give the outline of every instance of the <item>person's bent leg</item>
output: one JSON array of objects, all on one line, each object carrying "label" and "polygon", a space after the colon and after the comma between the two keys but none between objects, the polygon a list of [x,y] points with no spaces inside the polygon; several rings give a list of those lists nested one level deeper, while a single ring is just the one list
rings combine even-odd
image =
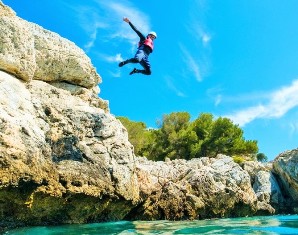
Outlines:
[{"label": "person's bent leg", "polygon": [[145,75],[151,75],[151,70],[149,67],[148,69],[140,70],[138,70],[136,69],[135,73],[141,73]]},{"label": "person's bent leg", "polygon": [[130,72],[130,76],[131,75],[135,73],[141,73],[145,75],[151,75],[151,71],[150,67],[143,70],[140,70],[135,68]]},{"label": "person's bent leg", "polygon": [[119,63],[119,67],[121,67],[128,63],[138,63],[139,62],[138,59],[134,58],[133,58],[126,60]]},{"label": "person's bent leg", "polygon": [[140,63],[144,69],[145,70],[139,70],[139,73],[141,73],[145,75],[151,75],[151,68],[148,58],[148,56],[147,56],[145,57],[144,57]]}]

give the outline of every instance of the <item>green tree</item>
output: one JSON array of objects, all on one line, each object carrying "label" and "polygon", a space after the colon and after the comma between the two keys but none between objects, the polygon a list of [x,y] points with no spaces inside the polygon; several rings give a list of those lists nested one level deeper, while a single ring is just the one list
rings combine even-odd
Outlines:
[{"label": "green tree", "polygon": [[190,159],[189,148],[189,144],[196,141],[196,136],[194,132],[189,128],[189,124],[190,117],[189,113],[185,112],[175,112],[168,115],[164,115],[162,121],[160,123],[159,130],[155,132],[155,135],[157,143],[156,146],[157,148],[152,157],[154,159],[163,160],[167,157],[171,159],[181,158]]},{"label": "green tree", "polygon": [[128,136],[129,140],[134,147],[135,154],[138,155],[142,155],[144,151],[145,146],[149,145],[153,140],[152,133],[148,131],[145,123],[141,122],[130,121],[128,118],[124,117],[117,117],[117,119],[121,121],[121,122],[127,130],[128,132]]},{"label": "green tree", "polygon": [[165,158],[176,159],[188,159],[205,156],[210,157],[215,157],[218,153],[234,156],[248,155],[255,156],[258,151],[257,141],[253,140],[246,141],[243,136],[243,131],[239,126],[234,124],[230,119],[221,117],[214,119],[213,115],[209,113],[201,113],[192,123],[190,120],[190,114],[186,112],[175,112],[163,116],[158,125],[158,129],[148,130],[143,122],[133,122],[123,117],[119,118],[128,131],[130,142],[134,145],[136,155],[145,156],[152,160],[164,160]]},{"label": "green tree", "polygon": [[230,119],[220,117],[214,121],[211,125],[211,129],[210,133],[204,141],[202,145],[202,156],[208,156],[215,157],[218,153],[225,154],[231,156],[237,154],[254,154],[258,151],[257,142],[255,141],[245,141],[242,130],[239,126],[234,124]]},{"label": "green tree", "polygon": [[267,156],[263,153],[258,153],[256,157],[257,157],[257,161],[262,162],[267,162],[268,160]]}]

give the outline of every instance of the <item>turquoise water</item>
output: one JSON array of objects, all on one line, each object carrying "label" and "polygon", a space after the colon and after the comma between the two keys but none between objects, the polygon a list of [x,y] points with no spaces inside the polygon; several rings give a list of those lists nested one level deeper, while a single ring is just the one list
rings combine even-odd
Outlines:
[{"label": "turquoise water", "polygon": [[271,234],[298,234],[298,215],[289,215],[285,216],[278,216],[239,218],[231,219],[217,219],[211,220],[189,221],[139,221],[131,222],[127,221],[103,223],[98,223],[79,225],[75,225],[44,227],[32,227],[13,230],[5,233],[5,235],[67,235],[92,235],[96,234],[105,235],[132,235],[137,234],[141,235],[160,234],[166,235],[177,234]]}]

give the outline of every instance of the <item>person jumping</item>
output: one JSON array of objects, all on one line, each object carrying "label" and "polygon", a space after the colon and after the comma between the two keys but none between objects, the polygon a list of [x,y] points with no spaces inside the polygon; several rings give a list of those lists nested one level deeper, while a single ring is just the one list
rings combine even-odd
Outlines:
[{"label": "person jumping", "polygon": [[142,64],[140,65],[145,69],[141,70],[135,68],[130,72],[130,76],[131,75],[135,73],[141,73],[146,75],[150,75],[151,73],[151,67],[148,58],[150,53],[152,53],[154,47],[153,40],[157,38],[157,34],[154,32],[149,32],[147,36],[146,37],[138,30],[136,28],[130,21],[128,18],[123,18],[123,21],[127,22],[130,26],[137,34],[140,38],[138,49],[134,57],[130,59],[123,61],[119,63],[119,67],[121,67],[126,64],[129,63],[138,63]]}]

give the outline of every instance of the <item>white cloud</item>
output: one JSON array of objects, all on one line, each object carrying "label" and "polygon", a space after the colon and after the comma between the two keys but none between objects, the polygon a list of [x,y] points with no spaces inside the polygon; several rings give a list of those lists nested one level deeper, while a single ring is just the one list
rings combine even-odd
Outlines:
[{"label": "white cloud", "polygon": [[207,1],[203,0],[197,0],[191,2],[190,13],[189,12],[190,18],[187,22],[187,27],[192,36],[196,38],[197,41],[201,41],[204,47],[206,47],[209,45],[212,38],[211,35],[206,28],[204,22],[206,21],[204,16],[207,11],[208,7]]},{"label": "white cloud", "polygon": [[222,95],[218,94],[217,96],[216,94],[215,101],[215,106],[217,106],[221,103],[222,99]]},{"label": "white cloud", "polygon": [[182,92],[173,84],[172,79],[170,76],[165,76],[165,78],[168,88],[175,92],[177,96],[182,97],[186,97],[184,93]]},{"label": "white cloud", "polygon": [[298,106],[298,80],[294,80],[290,86],[287,86],[269,94],[270,100],[265,104],[261,104],[244,109],[237,112],[233,114],[226,116],[241,126],[243,126],[252,121],[259,118],[264,118],[262,119],[271,118],[279,118],[283,116],[290,110]]},{"label": "white cloud", "polygon": [[121,55],[122,54],[117,54],[114,56],[105,55],[101,56],[103,57],[105,61],[110,62],[120,62],[124,60]]},{"label": "white cloud", "polygon": [[[128,5],[125,5],[114,2],[109,2],[107,5],[113,12],[118,18],[118,19],[122,21],[123,17],[128,17],[131,21],[139,30],[145,34],[146,34],[150,31],[150,27],[149,20],[145,13],[144,13],[140,11],[136,8],[132,6]],[[137,37],[135,33],[136,32],[130,31],[132,33],[127,33],[127,28],[125,24],[128,24],[125,22],[123,22],[125,28],[121,31],[122,35],[119,36],[124,37],[131,39],[135,39]]]},{"label": "white cloud", "polygon": [[194,75],[197,81],[199,81],[199,82],[203,80],[202,78],[200,69],[198,64],[190,53],[186,50],[184,46],[180,45],[180,47],[182,51],[184,58],[183,58],[185,62],[186,63],[188,68]]},{"label": "white cloud", "polygon": [[195,37],[202,42],[203,46],[206,47],[210,44],[211,38],[212,40],[210,33],[206,32],[202,27],[199,22],[194,21],[193,23],[192,30],[195,34]]},{"label": "white cloud", "polygon": [[110,71],[111,78],[112,77],[118,78],[121,77],[121,73],[119,69],[117,72],[112,72]]},{"label": "white cloud", "polygon": [[211,36],[206,33],[203,33],[201,37],[203,42],[203,45],[206,46],[207,46],[210,40],[211,40]]},{"label": "white cloud", "polygon": [[207,96],[214,100],[214,105],[217,106],[222,102],[222,94],[221,94],[223,90],[221,87],[215,87],[208,89],[206,92]]},{"label": "white cloud", "polygon": [[291,127],[291,132],[292,134],[298,132],[298,122],[295,123],[294,121],[293,123],[289,123],[290,129]]},{"label": "white cloud", "polygon": [[[102,53],[97,53],[97,57],[98,56],[103,60],[109,63],[113,63],[117,62],[118,63],[124,60],[122,57],[122,55],[120,53],[113,56],[109,55],[101,54]],[[113,72],[111,71],[109,72],[112,77],[121,77],[121,74],[120,70],[115,71],[117,72]]]},{"label": "white cloud", "polygon": [[130,27],[127,23],[123,21],[123,17],[128,17],[131,21],[140,32],[146,34],[150,31],[150,21],[148,16],[143,12],[129,2],[125,2],[119,3],[116,1],[106,1],[96,0],[98,4],[105,13],[107,17],[101,19],[110,25],[111,30],[109,33],[110,38],[123,38],[127,39],[134,47],[137,44],[138,37],[134,31]]},{"label": "white cloud", "polygon": [[128,17],[132,22],[139,30],[145,34],[149,32],[150,26],[149,17],[143,12],[142,12],[136,7],[127,1],[123,1],[121,4],[116,1],[112,1],[94,0],[95,6],[88,5],[83,2],[77,5],[64,4],[74,11],[77,17],[78,23],[82,28],[89,36],[88,41],[84,47],[86,51],[90,50],[98,39],[108,41],[115,38],[128,39],[129,43],[135,46],[137,44],[137,40],[138,36],[133,31],[128,24],[123,21],[123,17]]},{"label": "white cloud", "polygon": [[95,22],[96,23],[92,24],[92,27],[89,27],[88,25],[89,36],[89,40],[85,45],[84,47],[87,52],[93,47],[96,40],[97,40],[98,30],[105,28],[106,28],[106,25],[101,23]]}]

